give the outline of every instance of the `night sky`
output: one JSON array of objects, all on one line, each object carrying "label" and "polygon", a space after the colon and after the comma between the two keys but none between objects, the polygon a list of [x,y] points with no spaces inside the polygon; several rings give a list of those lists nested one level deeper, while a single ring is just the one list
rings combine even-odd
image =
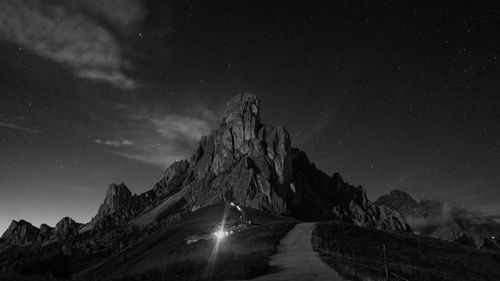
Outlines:
[{"label": "night sky", "polygon": [[500,214],[500,8],[474,1],[474,6],[461,5],[458,1],[435,1],[427,6],[401,1],[139,1],[128,0],[19,1],[0,0],[0,231],[4,230],[12,219],[26,219],[38,227],[41,222],[53,225],[65,215],[86,223],[96,213],[110,182],[125,182],[134,193],[146,192],[161,177],[164,169],[175,160],[190,156],[200,137],[216,127],[223,115],[225,102],[236,93],[251,91],[261,98],[263,123],[283,126],[290,132],[293,146],[305,150],[311,161],[328,174],[338,172],[351,184],[364,186],[372,200],[394,188],[405,190],[417,198],[432,198],[477,210],[497,218]]}]

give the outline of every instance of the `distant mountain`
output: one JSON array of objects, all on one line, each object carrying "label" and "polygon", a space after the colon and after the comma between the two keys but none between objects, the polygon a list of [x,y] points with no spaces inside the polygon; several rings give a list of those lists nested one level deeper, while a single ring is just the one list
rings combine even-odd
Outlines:
[{"label": "distant mountain", "polygon": [[81,228],[82,224],[77,223],[68,217],[66,217],[57,222],[55,229],[45,224],[43,224],[38,228],[23,220],[17,221],[13,220],[8,228],[2,236],[2,240],[0,244],[0,250],[9,246],[42,246],[57,240],[66,239],[77,235],[80,228]]},{"label": "distant mountain", "polygon": [[[225,115],[219,127],[213,130],[210,135],[202,138],[195,152],[189,159],[177,161],[167,168],[162,178],[148,191],[141,194],[132,194],[125,184],[112,184],[108,187],[105,198],[91,222],[81,225],[66,217],[53,229],[45,225],[39,229],[26,222],[15,222],[3,236],[0,247],[0,270],[7,272],[24,267],[24,271],[35,271],[50,265],[51,259],[60,258],[61,252],[69,258],[67,266],[76,271],[84,268],[98,258],[120,250],[181,219],[186,215],[198,209],[223,202],[235,202],[241,206],[262,211],[271,215],[283,215],[304,220],[333,220],[381,230],[402,231],[410,230],[404,218],[399,212],[383,206],[377,206],[367,198],[364,188],[351,186],[337,173],[329,176],[318,169],[309,160],[304,152],[292,147],[290,136],[284,128],[263,124],[260,119],[260,103],[256,96],[248,93],[235,95],[227,104]],[[42,257],[33,255],[33,251],[43,253]],[[23,257],[30,256],[29,262]]]},{"label": "distant mountain", "polygon": [[495,236],[500,235],[500,225],[492,219],[467,209],[454,206],[449,206],[437,200],[429,200],[425,199],[418,202],[405,192],[398,190],[392,190],[390,194],[379,197],[374,203],[379,206],[386,206],[403,214],[414,231],[418,233],[450,241],[455,241],[482,249],[491,249],[500,250],[499,240]]}]

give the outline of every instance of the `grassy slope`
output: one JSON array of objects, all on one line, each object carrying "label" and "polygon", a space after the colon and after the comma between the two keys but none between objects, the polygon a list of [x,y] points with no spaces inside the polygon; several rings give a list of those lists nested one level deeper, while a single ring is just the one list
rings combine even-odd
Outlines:
[{"label": "grassy slope", "polygon": [[[384,269],[382,244],[386,243],[390,270],[409,280],[451,280],[466,280],[470,281],[475,280],[487,281],[500,280],[500,253],[484,251],[464,246],[460,244],[427,237],[410,234],[379,231],[335,222],[319,223],[313,234],[313,246],[319,250],[325,262],[335,267],[340,267],[340,259],[335,258],[338,252],[346,258],[350,258],[354,249],[358,262],[369,266]],[[326,256],[327,251],[331,254]]]},{"label": "grassy slope", "polygon": [[163,201],[162,203],[131,221],[131,224],[143,226],[153,222],[163,215],[169,211],[173,211],[175,212],[177,208],[174,208],[181,203],[188,190],[187,186],[185,188],[176,193]]},{"label": "grassy slope", "polygon": [[176,280],[211,280],[244,279],[253,278],[267,273],[269,267],[268,265],[270,256],[276,251],[276,247],[280,239],[296,224],[292,222],[275,222],[240,232],[225,239],[219,245],[215,255],[216,240],[206,240],[188,245],[184,245],[170,251],[171,259],[161,263],[161,267],[131,276],[117,279],[121,281],[153,281]]},{"label": "grassy slope", "polygon": [[[201,241],[186,246],[185,238],[189,236],[203,233],[222,219],[225,209],[224,204],[217,204],[199,210],[187,216],[180,221],[157,232],[107,259],[101,263],[77,275],[78,278],[92,280],[98,278],[102,279],[107,278],[111,279],[147,273],[148,277],[143,280],[154,280],[153,274],[164,276],[177,276],[174,280],[185,278],[191,280],[203,277],[205,266],[215,245],[215,240]],[[275,250],[275,246],[279,240],[294,224],[290,219],[278,216],[274,216],[260,211],[247,209],[248,214],[254,222],[264,225],[235,234],[224,241],[219,248],[219,254],[214,273],[225,276],[234,276],[230,273],[221,273],[222,268],[238,267],[242,273],[248,268],[252,268],[252,264],[245,259],[254,260],[258,268],[267,269],[267,257]],[[231,267],[223,267],[217,266],[229,262]],[[166,279],[158,277],[160,281]],[[280,221],[282,223],[272,223]],[[256,268],[253,269],[257,274]]]}]

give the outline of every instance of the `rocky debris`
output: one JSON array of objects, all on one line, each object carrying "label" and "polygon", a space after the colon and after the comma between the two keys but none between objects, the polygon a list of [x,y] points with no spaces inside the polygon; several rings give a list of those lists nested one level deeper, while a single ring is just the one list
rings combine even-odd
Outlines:
[{"label": "rocky debris", "polygon": [[422,199],[418,202],[405,192],[397,190],[392,190],[389,195],[384,195],[375,201],[377,205],[399,211],[405,216],[409,224],[417,233],[449,241],[455,241],[481,249],[491,249],[500,250],[496,241],[492,241],[492,238],[495,234],[500,233],[500,225],[492,219],[475,212],[463,208],[452,206],[448,206],[439,201],[435,200]]},{"label": "rocky debris", "polygon": [[10,225],[8,229],[6,230],[2,236],[3,242],[12,245],[16,245],[21,246],[32,243],[34,241],[35,241],[39,233],[39,229],[34,226],[28,222],[23,220],[17,221],[13,220]]}]

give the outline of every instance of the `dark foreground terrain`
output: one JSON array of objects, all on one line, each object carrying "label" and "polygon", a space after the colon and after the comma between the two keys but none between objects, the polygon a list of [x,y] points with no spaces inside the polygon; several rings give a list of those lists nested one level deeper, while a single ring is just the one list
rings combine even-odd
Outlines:
[{"label": "dark foreground terrain", "polygon": [[335,222],[320,222],[313,233],[313,247],[319,251],[324,261],[345,275],[354,275],[353,255],[355,259],[357,275],[363,280],[385,280],[385,267],[383,249],[383,245],[386,245],[387,258],[389,271],[391,275],[391,280],[413,280],[424,281],[428,280],[443,281],[456,281],[460,280],[469,281],[496,281],[500,280],[500,254],[495,251],[488,251],[480,250],[454,242],[450,242],[424,236],[405,233],[388,232],[376,230]]},{"label": "dark foreground terrain", "polygon": [[244,279],[253,278],[267,273],[269,266],[268,264],[270,256],[275,253],[277,244],[282,237],[293,227],[294,223],[290,222],[277,222],[247,230],[229,237],[217,245],[216,240],[206,240],[173,249],[169,252],[170,258],[166,261],[158,261],[158,264],[163,264],[161,269],[151,270],[138,274],[123,278],[119,278],[116,280],[125,281],[152,281],[175,280],[211,280]]},{"label": "dark foreground terrain", "polygon": [[[267,272],[269,257],[273,254],[280,239],[295,225],[295,221],[285,217],[277,216],[256,210],[247,209],[247,213],[254,219],[255,226],[241,231],[225,238],[219,243],[210,234],[209,230],[223,219],[227,210],[225,204],[216,204],[198,210],[182,219],[178,222],[156,232],[108,258],[94,257],[94,265],[82,272],[70,275],[76,269],[69,266],[79,262],[74,259],[63,256],[58,259],[52,256],[47,260],[31,266],[52,267],[54,272],[59,272],[59,276],[39,274],[40,269],[34,270],[32,275],[25,271],[24,276],[12,274],[7,274],[0,276],[1,281],[68,280],[74,279],[81,280],[220,280],[230,278],[249,278],[258,276]],[[186,244],[186,239],[191,236],[200,234],[206,238],[190,244]],[[90,260],[81,260],[86,265],[90,264]],[[27,255],[31,253],[27,251],[20,254]]]},{"label": "dark foreground terrain", "polygon": [[113,279],[128,280],[189,280],[210,279],[215,280],[240,277],[254,277],[267,272],[268,257],[274,253],[277,243],[296,223],[290,219],[255,210],[247,209],[247,213],[254,219],[255,226],[229,236],[217,243],[216,239],[212,238],[187,244],[185,239],[193,235],[208,234],[207,230],[222,220],[226,212],[226,206],[222,204],[216,204],[201,209],[166,228],[161,230],[75,276],[79,280]]}]

